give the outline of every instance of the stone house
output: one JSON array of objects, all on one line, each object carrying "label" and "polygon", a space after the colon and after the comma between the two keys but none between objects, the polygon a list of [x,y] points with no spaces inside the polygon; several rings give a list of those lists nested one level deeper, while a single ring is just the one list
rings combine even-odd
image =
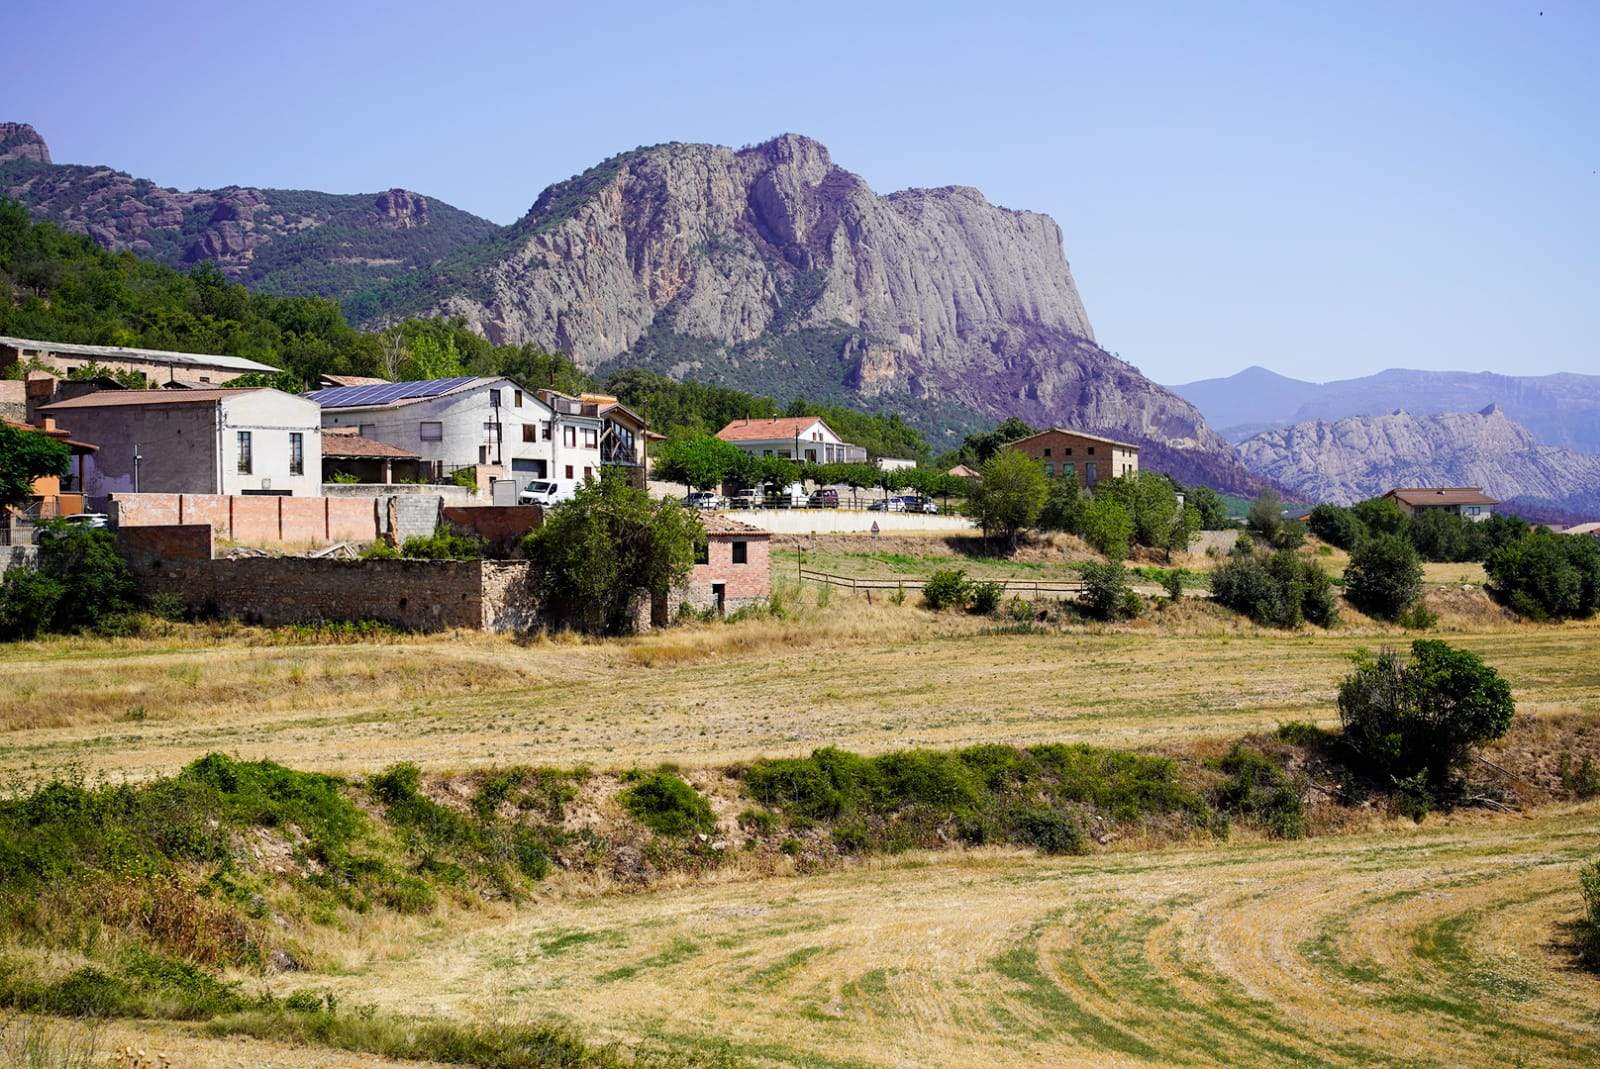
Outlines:
[{"label": "stone house", "polygon": [[755,456],[772,456],[808,463],[866,462],[867,456],[864,448],[844,442],[824,421],[817,417],[785,417],[770,419],[740,419],[729,422],[716,436]]},{"label": "stone house", "polygon": [[65,379],[92,366],[107,373],[132,372],[143,374],[151,386],[201,387],[224,384],[245,374],[256,373],[272,374],[282,369],[244,358],[221,355],[187,353],[127,347],[62,343],[0,336],[0,378],[6,378],[8,369],[18,364],[44,368]]},{"label": "stone house", "polygon": [[1091,488],[1102,480],[1136,475],[1139,469],[1139,445],[1059,427],[1053,427],[1030,436],[1008,443],[1007,448],[1018,450],[1042,463],[1049,478],[1072,478],[1080,487]]},{"label": "stone house", "polygon": [[1486,495],[1478,487],[1446,487],[1442,488],[1398,488],[1390,490],[1383,497],[1394,501],[1407,515],[1415,515],[1423,511],[1442,510],[1454,513],[1472,522],[1487,520],[1498,501]]},{"label": "stone house", "polygon": [[41,406],[40,411],[74,439],[97,447],[84,462],[81,492],[94,502],[113,494],[157,492],[187,494],[321,496],[322,467],[320,418],[316,404],[304,398],[270,388],[220,389],[104,390]]}]

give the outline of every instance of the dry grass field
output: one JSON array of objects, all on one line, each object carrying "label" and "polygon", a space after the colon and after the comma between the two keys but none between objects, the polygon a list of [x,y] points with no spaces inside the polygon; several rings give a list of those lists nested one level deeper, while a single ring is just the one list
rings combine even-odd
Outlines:
[{"label": "dry grass field", "polygon": [[[528,641],[473,634],[393,639],[355,644],[261,644],[268,634],[247,629],[179,627],[166,637],[119,640],[55,640],[0,648],[0,773],[33,773],[68,765],[130,778],[170,772],[213,749],[322,771],[371,771],[402,760],[441,770],[522,763],[622,768],[668,761],[705,766],[836,745],[863,752],[984,742],[1083,741],[1126,748],[1241,734],[1296,719],[1332,722],[1335,687],[1356,647],[1409,641],[1403,631],[1353,624],[1335,631],[1263,632],[1215,608],[1191,604],[1131,625],[1022,634],[972,618],[835,594],[825,607],[813,587],[791,602],[791,618],[680,628],[623,642]],[[1480,653],[1510,678],[1525,713],[1600,712],[1600,626],[1522,626],[1462,616],[1446,637]]]}]

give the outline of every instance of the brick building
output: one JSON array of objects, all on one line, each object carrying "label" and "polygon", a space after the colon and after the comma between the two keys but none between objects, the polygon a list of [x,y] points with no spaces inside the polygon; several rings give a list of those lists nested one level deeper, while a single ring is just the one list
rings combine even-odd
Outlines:
[{"label": "brick building", "polygon": [[1136,475],[1139,469],[1139,445],[1058,427],[1054,427],[1007,444],[1007,448],[1016,449],[1041,462],[1050,477],[1073,478],[1081,487],[1092,487],[1102,480]]},{"label": "brick building", "polygon": [[708,537],[703,554],[691,570],[684,592],[669,605],[657,605],[652,615],[658,623],[665,623],[680,602],[701,609],[713,608],[722,613],[766,601],[771,593],[770,558],[770,533],[716,513],[701,516]]}]

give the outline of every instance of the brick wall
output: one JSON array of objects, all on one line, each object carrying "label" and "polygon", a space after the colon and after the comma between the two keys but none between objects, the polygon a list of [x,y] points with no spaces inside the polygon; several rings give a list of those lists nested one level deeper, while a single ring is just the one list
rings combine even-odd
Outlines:
[{"label": "brick wall", "polygon": [[537,505],[444,507],[440,511],[443,522],[475,535],[488,543],[492,555],[501,556],[509,555],[521,538],[542,523],[543,509]]},{"label": "brick wall", "polygon": [[120,527],[117,531],[118,548],[135,571],[157,568],[160,561],[211,561],[214,553],[213,528],[204,523]]},{"label": "brick wall", "polygon": [[[690,572],[686,600],[700,609],[715,605],[713,584],[724,584],[724,607],[730,611],[767,599],[770,595],[770,538],[763,534],[750,536],[713,533],[708,535],[707,563],[696,565]],[[747,563],[735,564],[733,559],[734,543],[744,543]]]},{"label": "brick wall", "polygon": [[[208,523],[219,537],[247,545],[271,548],[346,541],[374,541],[379,535],[382,502],[369,498],[340,498],[204,495],[143,493],[111,495],[111,509],[118,527]],[[432,532],[432,515],[438,509],[437,498],[415,498],[415,511],[429,515],[425,533]]]}]

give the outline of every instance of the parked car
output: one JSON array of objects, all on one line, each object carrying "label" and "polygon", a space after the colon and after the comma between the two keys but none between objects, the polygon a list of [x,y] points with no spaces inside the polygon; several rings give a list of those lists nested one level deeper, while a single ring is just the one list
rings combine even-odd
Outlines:
[{"label": "parked car", "polygon": [[809,499],[807,492],[801,483],[796,482],[782,488],[778,489],[767,495],[766,501],[767,507],[784,508],[806,507]]},{"label": "parked car", "polygon": [[64,522],[70,525],[93,528],[107,528],[109,523],[109,515],[101,513],[90,513],[86,512],[63,517]]},{"label": "parked car", "polygon": [[906,508],[904,500],[899,497],[875,500],[868,505],[868,511],[905,512]]},{"label": "parked car", "polygon": [[575,491],[572,485],[563,485],[555,481],[541,480],[530,481],[518,494],[518,503],[524,505],[538,505],[551,506],[573,498]]},{"label": "parked car", "polygon": [[759,488],[748,488],[739,491],[729,499],[727,507],[734,509],[751,509],[764,507],[765,502],[764,495]]},{"label": "parked car", "polygon": [[916,494],[911,495],[904,495],[900,499],[904,506],[903,511],[916,513],[935,514],[939,512],[938,504],[926,497]]},{"label": "parked car", "polygon": [[707,510],[724,509],[728,507],[728,500],[721,495],[712,491],[699,491],[689,494],[684,500],[684,504],[688,507]]},{"label": "parked car", "polygon": [[808,506],[812,508],[838,508],[840,504],[839,496],[836,489],[828,488],[822,488],[813,492],[808,499]]}]

